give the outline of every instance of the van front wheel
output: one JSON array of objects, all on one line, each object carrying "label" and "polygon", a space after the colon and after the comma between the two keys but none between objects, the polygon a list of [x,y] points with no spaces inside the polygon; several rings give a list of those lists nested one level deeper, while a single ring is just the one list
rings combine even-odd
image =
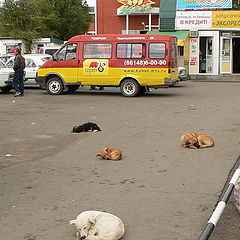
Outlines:
[{"label": "van front wheel", "polygon": [[141,87],[138,83],[138,82],[132,79],[126,79],[121,83],[120,90],[121,88],[121,92],[124,96],[129,97],[134,97],[139,95],[141,91]]},{"label": "van front wheel", "polygon": [[64,89],[62,81],[57,77],[53,77],[49,79],[47,83],[47,89],[48,93],[54,95],[58,95],[62,94]]}]

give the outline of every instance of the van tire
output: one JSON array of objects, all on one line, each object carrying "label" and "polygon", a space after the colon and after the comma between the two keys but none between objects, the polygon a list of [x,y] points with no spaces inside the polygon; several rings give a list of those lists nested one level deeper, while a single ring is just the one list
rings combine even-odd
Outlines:
[{"label": "van tire", "polygon": [[121,91],[122,94],[127,97],[133,97],[138,96],[141,92],[141,87],[136,80],[129,78],[127,79],[126,79],[122,82],[120,87]]},{"label": "van tire", "polygon": [[70,92],[71,93],[76,91],[79,87],[79,85],[68,85],[67,88],[67,92]]},{"label": "van tire", "polygon": [[6,87],[1,87],[2,92],[5,93],[9,93],[11,91],[12,87],[13,86],[4,86]]},{"label": "van tire", "polygon": [[57,77],[54,77],[50,78],[47,82],[47,90],[49,94],[54,95],[59,95],[63,93],[64,87],[62,81]]}]

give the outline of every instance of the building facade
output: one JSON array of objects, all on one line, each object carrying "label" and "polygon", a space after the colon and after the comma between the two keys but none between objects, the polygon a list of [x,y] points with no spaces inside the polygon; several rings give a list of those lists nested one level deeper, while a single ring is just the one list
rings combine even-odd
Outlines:
[{"label": "building facade", "polygon": [[96,0],[96,21],[95,25],[97,34],[121,34],[134,33],[136,34],[145,33],[150,30],[159,29],[159,12],[160,0],[153,0],[155,1],[147,0]]},{"label": "building facade", "polygon": [[[203,78],[220,79],[230,75],[240,75],[240,54],[238,54],[240,50],[240,11],[233,10],[232,0],[193,0],[189,1],[181,0],[160,0],[156,1],[146,0],[96,0],[95,31],[98,34],[108,34],[121,33],[126,34],[135,33],[144,34],[148,32],[161,34],[168,33],[178,36],[183,35],[178,33],[188,32],[183,39],[184,43],[179,44],[180,65],[187,68],[191,79],[205,79]],[[145,3],[146,11],[129,11],[135,7]],[[147,9],[146,6],[152,6]]]},{"label": "building facade", "polygon": [[232,0],[212,1],[206,1],[206,4],[197,4],[197,1],[189,2],[188,3],[183,0],[177,0],[175,28],[179,31],[188,30],[190,39],[189,46],[189,74],[192,79],[223,79],[234,74],[237,78],[240,73],[240,61],[238,52],[240,51],[240,11],[232,10]]}]

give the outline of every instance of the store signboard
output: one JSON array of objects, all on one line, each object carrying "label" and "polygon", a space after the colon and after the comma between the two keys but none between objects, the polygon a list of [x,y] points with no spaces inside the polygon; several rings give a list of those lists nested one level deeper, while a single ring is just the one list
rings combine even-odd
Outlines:
[{"label": "store signboard", "polygon": [[198,73],[198,40],[195,38],[191,38],[190,41],[190,53],[189,70],[191,74]]},{"label": "store signboard", "polygon": [[177,0],[177,8],[178,10],[195,9],[219,9],[232,8],[232,0]]},{"label": "store signboard", "polygon": [[122,6],[117,9],[117,15],[127,15],[139,13],[146,13],[151,12],[153,7],[151,6],[156,3],[155,2],[151,0],[117,0],[118,2],[122,4]]},{"label": "store signboard", "polygon": [[212,16],[212,28],[222,28],[227,29],[225,28],[232,29],[239,29],[240,27],[240,11],[213,11]]},{"label": "store signboard", "polygon": [[212,25],[212,11],[192,11],[194,12],[186,11],[177,11],[176,14],[176,23],[175,21],[176,30],[190,30],[207,29],[211,29]]}]

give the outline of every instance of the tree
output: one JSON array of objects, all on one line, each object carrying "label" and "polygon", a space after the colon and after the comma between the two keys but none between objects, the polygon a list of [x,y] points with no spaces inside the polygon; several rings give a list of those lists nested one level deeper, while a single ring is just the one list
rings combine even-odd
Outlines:
[{"label": "tree", "polygon": [[86,2],[87,1],[77,0],[47,0],[49,1],[49,5],[54,9],[56,16],[55,23],[48,27],[53,31],[56,32],[55,37],[63,40],[67,40],[72,37],[79,34],[83,34],[87,32],[91,21],[91,17],[89,13],[89,8]]},{"label": "tree", "polygon": [[63,40],[67,40],[71,37],[78,34],[82,34],[87,32],[91,21],[91,17],[89,14],[89,9],[86,3],[79,0],[5,0],[2,8],[0,8],[0,34],[3,36],[22,39],[26,46],[27,50],[30,50],[33,40],[44,37],[54,37]]},{"label": "tree", "polygon": [[17,0],[19,1],[11,0],[5,0],[3,6],[0,10],[0,34],[4,36],[13,38],[22,39],[28,51],[30,48],[33,40],[42,37],[42,35],[45,31],[49,32],[46,28],[46,23],[51,21],[54,17],[54,13],[49,9],[42,14],[40,6],[46,3],[46,0]]}]

